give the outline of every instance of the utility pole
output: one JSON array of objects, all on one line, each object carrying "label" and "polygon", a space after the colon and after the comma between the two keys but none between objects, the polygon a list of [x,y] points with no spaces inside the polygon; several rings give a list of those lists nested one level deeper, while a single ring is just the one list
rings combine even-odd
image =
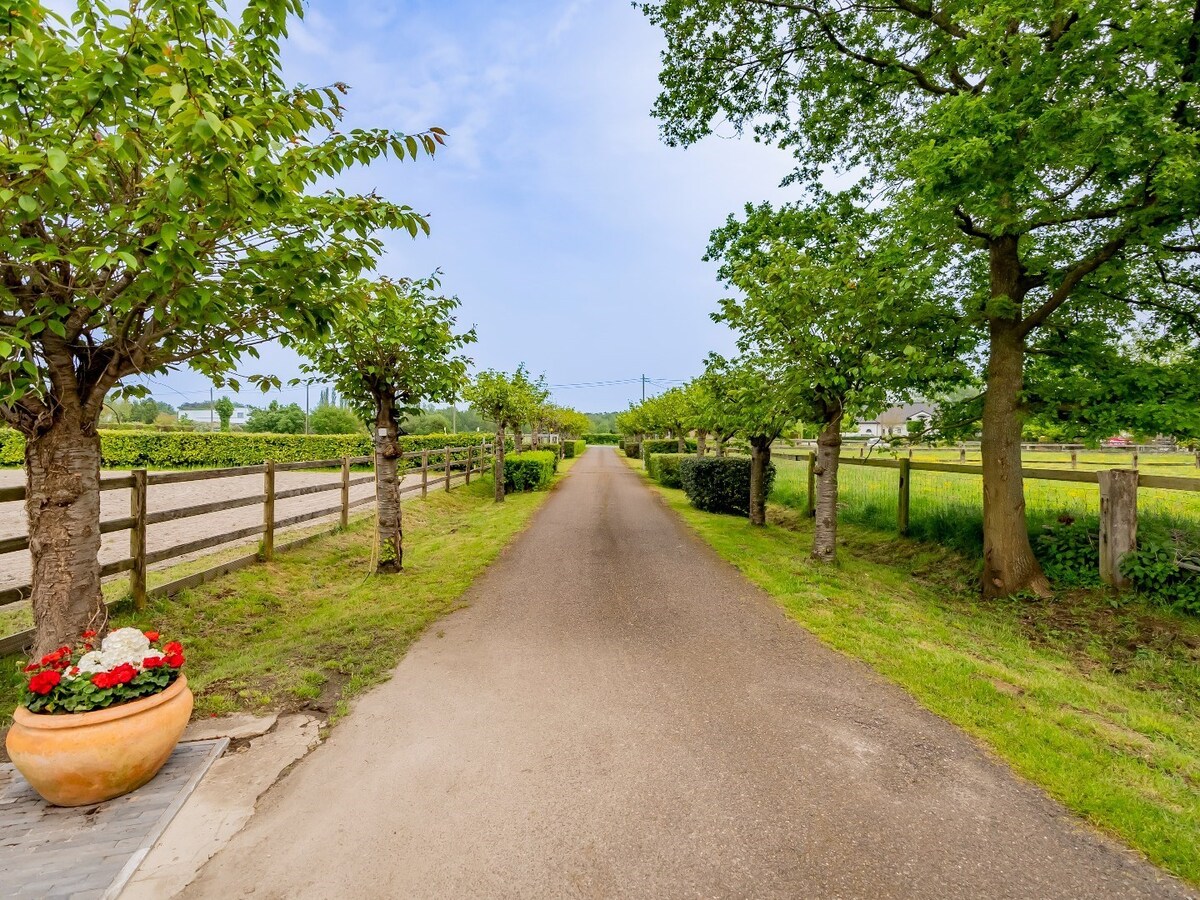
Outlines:
[{"label": "utility pole", "polygon": [[310,402],[309,396],[310,394],[310,385],[306,383],[306,396],[305,419],[305,434],[307,435],[310,433],[309,428]]},{"label": "utility pole", "polygon": [[645,398],[646,376],[643,374],[641,377],[642,397],[642,401],[644,404]]},{"label": "utility pole", "polygon": [[210,384],[209,424],[211,427],[214,423],[215,411],[214,393],[213,388]]}]

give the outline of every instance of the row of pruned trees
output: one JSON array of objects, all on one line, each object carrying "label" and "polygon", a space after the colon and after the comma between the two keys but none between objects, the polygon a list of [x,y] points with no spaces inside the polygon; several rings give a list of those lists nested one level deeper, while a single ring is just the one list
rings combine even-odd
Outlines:
[{"label": "row of pruned trees", "polygon": [[548,402],[550,393],[543,376],[533,379],[522,363],[512,374],[490,369],[479,372],[465,388],[465,398],[478,414],[494,423],[495,438],[494,488],[496,502],[503,502],[505,494],[503,471],[505,455],[505,434],[511,430],[517,452],[523,447],[523,428],[529,426],[531,450],[539,449],[540,435],[547,433],[576,437],[586,432],[590,426],[587,416],[573,409]]},{"label": "row of pruned trees", "polygon": [[456,298],[441,295],[437,278],[390,279],[371,276],[387,231],[428,232],[423,216],[375,193],[352,194],[318,185],[354,166],[389,157],[404,161],[435,154],[446,133],[437,127],[419,134],[341,127],[346,84],[292,87],[281,77],[280,48],[290,17],[303,15],[301,0],[249,0],[235,19],[215,0],[178,4],[141,4],[116,12],[97,0],[80,0],[69,22],[43,1],[30,0],[6,10],[0,73],[0,131],[7,163],[0,170],[0,419],[24,435],[35,655],[75,640],[86,628],[101,629],[107,617],[100,590],[100,416],[107,397],[137,398],[147,391],[132,379],[187,365],[219,385],[281,387],[278,376],[240,377],[237,365],[262,342],[277,340],[310,358],[310,373],[333,382],[361,416],[376,425],[381,569],[399,569],[402,557],[396,442],[399,418],[423,402],[452,401],[466,378],[465,349],[475,332],[455,330]]},{"label": "row of pruned trees", "polygon": [[[666,38],[656,114],[668,143],[690,145],[724,122],[795,153],[797,165],[788,182],[805,190],[803,199],[782,208],[754,207],[714,235],[710,253],[737,294],[718,313],[790,383],[789,372],[812,370],[821,375],[795,387],[833,423],[853,396],[921,384],[923,392],[968,370],[966,400],[946,408],[945,425],[982,433],[985,596],[1050,589],[1029,542],[1022,482],[1021,426],[1033,414],[1105,436],[1123,427],[1186,435],[1200,434],[1200,313],[1198,309],[1200,246],[1200,16],[1193,0],[1138,4],[1109,0],[1078,4],[1038,0],[1013,4],[949,4],[904,0],[717,3],[709,0],[652,0],[641,5]],[[832,195],[820,187],[832,169],[858,180],[856,190]],[[822,478],[833,465],[834,428],[822,432]]]}]

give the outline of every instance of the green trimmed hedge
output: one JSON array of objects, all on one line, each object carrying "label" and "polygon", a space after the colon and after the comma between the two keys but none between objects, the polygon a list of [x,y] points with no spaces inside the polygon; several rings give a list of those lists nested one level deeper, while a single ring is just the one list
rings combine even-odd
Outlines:
[{"label": "green trimmed hedge", "polygon": [[[751,460],[744,457],[689,457],[680,461],[680,478],[682,487],[693,506],[704,511],[731,513],[745,516],[749,514],[750,480]],[[765,493],[769,495],[776,468],[772,463],[767,465]]]},{"label": "green trimmed hedge", "polygon": [[505,490],[510,492],[539,490],[547,488],[557,467],[558,456],[555,452],[539,450],[510,454],[505,457],[504,466]]},{"label": "green trimmed hedge", "polygon": [[[643,460],[648,460],[653,454],[679,454],[679,444],[675,438],[669,439],[651,439],[643,441],[641,445],[641,452]],[[685,452],[695,453],[698,448],[697,441],[685,438]]]},{"label": "green trimmed hedge", "polygon": [[567,440],[562,442],[563,459],[569,459],[581,456],[586,449],[587,444],[582,440]]},{"label": "green trimmed hedge", "polygon": [[635,440],[627,439],[622,443],[622,449],[627,457],[641,459],[641,444]]},{"label": "green trimmed hedge", "polygon": [[583,441],[589,445],[616,445],[620,443],[621,439],[621,435],[613,433],[586,433],[582,435]]},{"label": "green trimmed hedge", "polygon": [[686,454],[669,454],[655,453],[650,455],[646,468],[649,475],[665,487],[678,488],[682,487],[680,471],[680,462],[691,457]]},{"label": "green trimmed hedge", "polygon": [[[102,466],[106,468],[225,468],[258,465],[268,458],[279,463],[332,459],[348,456],[368,456],[373,454],[372,437],[364,435],[310,435],[201,432],[112,431],[100,430]],[[402,436],[399,441],[403,452],[443,449],[448,446],[478,446],[486,435],[470,433]],[[13,429],[0,430],[0,466],[20,466],[24,464],[24,443],[22,435]],[[409,460],[407,468],[419,467],[419,461]]]}]

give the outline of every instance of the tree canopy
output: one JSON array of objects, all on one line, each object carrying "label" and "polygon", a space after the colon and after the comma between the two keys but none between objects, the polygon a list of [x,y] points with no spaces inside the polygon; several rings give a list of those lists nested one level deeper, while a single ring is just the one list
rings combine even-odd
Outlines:
[{"label": "tree canopy", "polygon": [[237,24],[212,0],[183,4],[143,4],[122,10],[95,0],[80,0],[69,23],[38,1],[6,6],[0,113],[0,204],[0,416],[30,436],[49,428],[64,405],[77,409],[85,421],[95,421],[106,394],[130,375],[151,373],[184,362],[221,385],[249,345],[273,338],[289,344],[294,336],[322,328],[330,315],[330,287],[372,263],[380,248],[378,229],[401,229],[415,234],[428,229],[422,216],[376,195],[349,195],[337,190],[309,193],[319,179],[388,154],[403,159],[434,151],[441,130],[414,137],[382,130],[340,130],[344,84],[291,88],[282,81],[278,53],[288,16],[302,14],[300,0],[250,0]]},{"label": "tree canopy", "polygon": [[813,183],[830,168],[854,174],[876,196],[886,195],[897,225],[957,248],[967,280],[961,293],[963,325],[973,326],[988,345],[983,359],[984,589],[989,595],[1047,587],[1029,543],[1020,478],[1025,357],[1052,345],[1067,368],[1086,369],[1104,362],[1093,341],[1075,339],[1097,323],[1107,323],[1109,348],[1120,346],[1134,333],[1175,338],[1181,352],[1196,343],[1196,229],[1200,222],[1200,115],[1196,108],[1200,61],[1200,17],[1186,0],[1133,4],[1118,0],[1065,4],[1052,0],[932,5],[909,1],[661,0],[641,7],[667,36],[656,112],[668,143],[691,144],[724,122],[796,153],[796,181]]}]

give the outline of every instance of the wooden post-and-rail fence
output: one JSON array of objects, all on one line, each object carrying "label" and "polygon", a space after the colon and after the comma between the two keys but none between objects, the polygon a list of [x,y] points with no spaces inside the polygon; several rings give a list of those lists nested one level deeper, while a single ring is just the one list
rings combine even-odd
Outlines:
[{"label": "wooden post-and-rail fence", "polygon": [[[130,516],[100,522],[100,534],[129,531],[129,557],[102,564],[101,578],[129,571],[131,600],[140,611],[149,598],[169,597],[260,561],[272,560],[279,551],[294,548],[330,532],[330,528],[280,544],[276,542],[276,532],[311,520],[338,516],[337,529],[348,526],[351,510],[375,502],[374,493],[351,501],[351,487],[375,481],[374,473],[352,476],[352,467],[372,465],[373,456],[277,463],[269,460],[258,466],[171,472],[148,472],[142,468],[127,475],[101,477],[100,491],[130,490]],[[492,443],[470,446],[418,451],[403,454],[402,478],[415,474],[419,465],[421,480],[400,488],[401,495],[417,491],[427,495],[430,468],[435,466],[446,491],[451,490],[453,479],[461,478],[468,485],[473,474],[488,472],[494,452]],[[263,474],[263,493],[156,512],[148,511],[149,487]],[[154,551],[147,551],[148,526],[260,504],[263,509],[262,523],[180,543]],[[261,534],[259,550],[151,588],[147,585],[149,568],[159,563]],[[276,503],[292,498],[331,491],[340,491],[338,504],[280,519],[276,514]],[[315,469],[341,469],[337,481],[277,491],[276,476],[281,472]],[[34,637],[32,629],[0,638],[0,655],[25,649]],[[26,584],[0,590],[0,608],[28,600],[32,585]],[[0,539],[0,555],[29,550],[29,536]],[[24,501],[25,487],[0,488],[0,502]]]},{"label": "wooden post-and-rail fence", "polygon": [[[1129,581],[1120,571],[1121,558],[1136,548],[1138,487],[1195,492],[1200,492],[1200,479],[1146,474],[1144,470],[1116,469],[1092,471],[1022,468],[1023,479],[1098,484],[1100,500],[1100,574],[1103,581],[1117,587],[1125,587]],[[911,471],[983,475],[983,466],[915,461],[910,458],[891,459],[859,459],[842,457],[839,466],[858,466],[898,470],[897,530],[902,536],[909,533],[910,519]],[[785,451],[772,451],[773,458],[807,463],[807,513],[810,518],[815,515],[815,482],[816,452],[802,454]]]}]

